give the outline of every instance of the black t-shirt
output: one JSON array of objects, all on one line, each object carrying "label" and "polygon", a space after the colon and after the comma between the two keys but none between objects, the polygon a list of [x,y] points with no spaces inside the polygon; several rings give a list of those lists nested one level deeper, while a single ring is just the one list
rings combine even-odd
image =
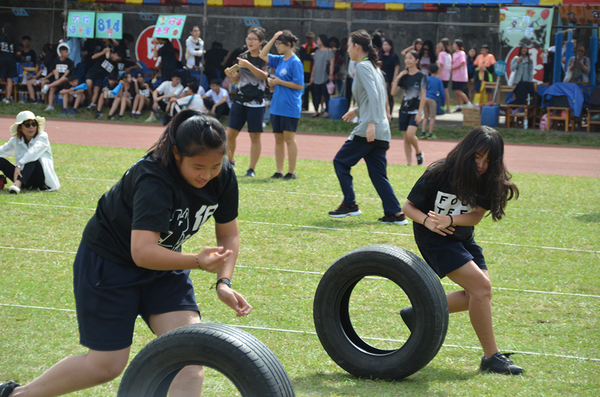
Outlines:
[{"label": "black t-shirt", "polygon": [[[408,196],[408,200],[412,202],[415,206],[426,215],[430,210],[442,215],[457,215],[470,212],[472,208],[458,199],[452,192],[453,190],[449,178],[449,171],[442,172],[435,180],[428,178],[430,172],[428,169],[419,179],[414,186]],[[426,226],[413,221],[413,226],[414,234],[417,245],[422,246],[434,246],[443,244],[447,242],[449,238],[461,241],[468,241],[474,238],[474,226],[455,226],[455,230],[452,235],[442,236],[429,230]],[[487,210],[491,207],[490,200],[482,198],[482,192],[479,192],[476,201],[478,206]]]},{"label": "black t-shirt", "polygon": [[188,184],[180,174],[175,165],[165,168],[149,153],[133,165],[113,187],[100,198],[95,214],[88,223],[83,233],[83,241],[97,254],[120,265],[135,266],[131,254],[131,230],[144,230],[160,232],[159,245],[180,253],[182,244],[190,238],[212,215],[217,223],[229,223],[238,217],[238,188],[236,176],[228,161],[224,161],[221,173],[202,188],[196,188]]},{"label": "black t-shirt", "polygon": [[[258,78],[249,70],[241,67],[238,71],[240,76],[239,82],[237,85],[237,90],[233,98],[235,102],[242,104],[246,106],[257,107],[264,106],[264,98],[266,87],[266,81]],[[239,56],[239,58],[246,59],[253,65],[259,69],[263,70],[267,70],[267,63],[259,57],[252,57],[249,50]]]},{"label": "black t-shirt", "polygon": [[98,39],[87,39],[83,46],[82,51],[87,53],[82,60],[85,65],[86,63],[86,69],[88,70],[94,66],[97,60],[92,59],[91,57],[98,52],[102,51],[103,47],[103,42]]},{"label": "black t-shirt", "polygon": [[21,51],[20,55],[17,60],[17,62],[25,63],[29,63],[30,62],[35,63],[37,60],[37,56],[35,51],[31,49],[27,52],[23,51]]},{"label": "black t-shirt", "polygon": [[67,58],[63,61],[60,60],[60,58],[55,58],[52,62],[50,67],[50,71],[57,70],[59,74],[59,78],[63,76],[66,71],[68,70],[72,72],[74,68],[74,63],[71,59]]},{"label": "black t-shirt", "polygon": [[420,71],[419,71],[413,75],[406,74],[399,79],[398,84],[404,91],[404,95],[402,105],[400,111],[405,113],[416,114],[418,110],[421,97],[421,90],[427,90],[427,84],[426,75]]},{"label": "black t-shirt", "polygon": [[118,67],[116,62],[112,61],[102,56],[97,58],[96,62],[87,74],[95,79],[100,79],[104,78],[113,72],[116,73]]},{"label": "black t-shirt", "polygon": [[[172,71],[177,69],[177,59],[175,50],[171,42],[168,39],[167,42],[158,50],[158,54],[161,58],[161,70],[168,71]],[[169,76],[170,79],[170,73]]]},{"label": "black t-shirt", "polygon": [[11,42],[7,36],[0,36],[0,62],[16,62],[15,49],[15,44]]},{"label": "black t-shirt", "polygon": [[395,67],[400,64],[399,57],[395,53],[392,55],[381,55],[380,59],[382,63],[381,68],[384,73],[384,76],[387,84],[389,84],[393,81]]}]

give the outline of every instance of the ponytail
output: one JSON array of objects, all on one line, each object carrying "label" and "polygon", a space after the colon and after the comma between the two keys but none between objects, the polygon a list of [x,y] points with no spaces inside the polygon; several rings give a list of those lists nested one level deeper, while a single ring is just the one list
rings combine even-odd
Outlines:
[{"label": "ponytail", "polygon": [[380,68],[380,64],[379,57],[374,47],[372,42],[371,37],[366,30],[362,29],[350,33],[350,37],[353,43],[360,45],[363,51],[367,53],[368,60],[372,63],[374,68]]},{"label": "ponytail", "polygon": [[199,111],[191,109],[185,109],[176,115],[155,144],[150,148],[153,158],[161,162],[164,167],[169,167],[174,161],[173,148],[175,148],[181,157],[192,157],[207,151],[216,150],[225,154],[227,147],[226,134],[222,125],[215,119],[205,115]]}]

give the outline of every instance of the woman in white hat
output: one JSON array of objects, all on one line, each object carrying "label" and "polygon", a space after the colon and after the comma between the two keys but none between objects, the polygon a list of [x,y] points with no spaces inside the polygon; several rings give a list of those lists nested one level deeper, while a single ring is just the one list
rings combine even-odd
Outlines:
[{"label": "woman in white hat", "polygon": [[[57,190],[60,186],[53,164],[53,158],[47,133],[44,131],[45,123],[45,118],[36,116],[30,111],[23,111],[18,114],[15,123],[9,128],[13,136],[7,143],[0,147],[0,169],[14,184],[8,189],[11,194],[18,194],[22,188],[38,188],[42,190],[51,191]],[[5,158],[14,154],[16,166]]]}]

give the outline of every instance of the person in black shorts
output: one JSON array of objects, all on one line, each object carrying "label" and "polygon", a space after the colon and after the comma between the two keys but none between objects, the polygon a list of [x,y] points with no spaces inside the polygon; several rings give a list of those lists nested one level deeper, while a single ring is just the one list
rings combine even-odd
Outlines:
[{"label": "person in black shorts", "polygon": [[2,101],[5,103],[10,103],[11,95],[13,91],[13,78],[18,77],[17,68],[16,64],[17,60],[15,53],[18,48],[16,48],[18,44],[11,23],[6,23],[2,29],[2,34],[0,37],[0,81],[5,82],[6,83],[5,90],[5,97]]},{"label": "person in black shorts", "polygon": [[[118,182],[100,198],[96,211],[86,226],[74,263],[74,289],[81,344],[90,350],[85,354],[66,357],[25,387],[12,382],[0,385],[0,396],[8,396],[16,390],[17,394],[57,396],[92,387],[118,377],[128,363],[136,318],[140,315],[157,336],[182,326],[201,322],[190,274],[192,269],[216,273],[216,292],[220,300],[235,311],[238,317],[247,315],[253,310],[243,296],[230,287],[239,248],[238,215],[238,186],[234,170],[224,158],[227,146],[225,129],[216,120],[188,108],[177,115],[148,153],[129,168]],[[189,366],[182,369],[172,382],[169,395],[200,395],[204,377],[202,367]],[[213,216],[218,247],[208,247],[197,253],[182,253],[182,245],[198,231]]]},{"label": "person in black shorts", "polygon": [[74,62],[70,59],[68,57],[70,49],[66,43],[60,43],[57,48],[57,50],[59,57],[54,60],[51,66],[48,77],[48,84],[43,85],[42,90],[42,94],[48,94],[48,105],[45,111],[50,111],[54,110],[54,102],[56,93],[62,90],[70,87],[68,83],[68,77],[74,70]]},{"label": "person in black shorts", "polygon": [[412,165],[412,148],[414,146],[418,165],[424,164],[424,157],[423,153],[419,148],[419,144],[416,134],[418,126],[421,122],[426,99],[427,80],[425,74],[420,71],[418,63],[418,52],[411,50],[406,53],[405,60],[406,69],[400,72],[392,84],[392,89],[391,94],[395,95],[401,87],[404,91],[404,95],[399,115],[399,129],[403,132],[405,153],[408,165]]},{"label": "person in black shorts", "polygon": [[226,69],[225,73],[237,86],[237,90],[233,96],[227,128],[228,146],[228,158],[231,163],[235,164],[234,157],[236,146],[236,139],[240,131],[247,122],[251,141],[251,153],[250,164],[245,176],[254,178],[256,165],[260,157],[261,149],[261,134],[264,130],[262,126],[265,108],[265,98],[266,80],[268,76],[266,69],[268,63],[259,57],[262,46],[265,40],[265,33],[263,29],[258,27],[251,27],[247,33],[246,42],[248,49],[237,58],[238,63]]},{"label": "person in black shorts", "polygon": [[88,95],[90,102],[87,109],[92,109],[97,106],[98,97],[104,85],[104,82],[108,75],[118,70],[117,64],[120,59],[119,54],[115,51],[113,51],[115,47],[111,42],[104,42],[105,46],[103,50],[92,55],[91,59],[95,60],[94,66],[87,72],[85,77],[88,88]]},{"label": "person in black shorts", "polygon": [[[520,374],[524,371],[499,350],[494,336],[491,301],[492,297],[492,285],[481,247],[474,240],[474,228],[488,212],[496,222],[505,216],[504,210],[508,201],[519,196],[519,191],[503,163],[504,143],[498,131],[486,126],[474,128],[445,158],[431,165],[414,185],[404,205],[405,215],[412,219],[415,241],[425,261],[441,278],[446,276],[464,289],[447,293],[448,308],[450,313],[468,311],[471,322],[484,351],[480,371],[510,374]],[[416,312],[420,309],[416,306],[402,309],[399,313],[409,329],[413,331]]]}]

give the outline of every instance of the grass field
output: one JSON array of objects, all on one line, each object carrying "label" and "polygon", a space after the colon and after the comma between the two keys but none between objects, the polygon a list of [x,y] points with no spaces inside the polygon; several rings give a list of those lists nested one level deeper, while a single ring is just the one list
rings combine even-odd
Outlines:
[{"label": "grass field", "polygon": [[[380,225],[381,205],[362,163],[353,170],[358,202],[364,214],[350,219],[333,220],[326,215],[341,202],[341,195],[331,162],[299,160],[302,179],[286,181],[266,179],[275,168],[273,159],[261,158],[259,178],[239,178],[241,252],[233,283],[255,308],[249,317],[239,319],[208,289],[215,277],[201,271],[191,272],[204,321],[236,325],[258,337],[276,354],[286,368],[298,396],[597,396],[600,389],[600,265],[600,178],[515,174],[514,179],[521,191],[521,197],[508,205],[506,219],[496,223],[486,217],[476,229],[477,241],[483,246],[494,285],[494,321],[498,344],[503,351],[520,353],[512,358],[528,371],[524,376],[480,375],[477,370],[482,353],[466,313],[452,314],[444,347],[427,367],[403,381],[391,382],[355,378],[338,367],[326,354],[315,335],[312,317],[313,296],[322,273],[340,256],[356,248],[373,244],[392,244],[418,253],[410,226]],[[58,192],[9,195],[6,189],[0,192],[0,378],[27,383],[66,355],[86,352],[80,347],[72,293],[72,263],[84,226],[92,214],[99,197],[144,153],[139,150],[115,149],[54,144],[52,148],[62,186]],[[406,304],[405,297],[384,279],[363,280],[351,306],[362,335],[383,339],[378,347],[395,347],[409,335],[397,312]],[[389,166],[390,180],[402,202],[424,168],[401,166]],[[232,396],[227,380],[218,374],[208,373],[204,396]],[[205,245],[215,245],[211,221],[183,247],[186,252],[197,252]],[[138,320],[131,357],[154,337],[142,321]],[[73,396],[115,396],[120,379]],[[238,157],[238,173],[244,172],[248,158]],[[441,283],[448,292],[457,288],[446,278]]]}]

